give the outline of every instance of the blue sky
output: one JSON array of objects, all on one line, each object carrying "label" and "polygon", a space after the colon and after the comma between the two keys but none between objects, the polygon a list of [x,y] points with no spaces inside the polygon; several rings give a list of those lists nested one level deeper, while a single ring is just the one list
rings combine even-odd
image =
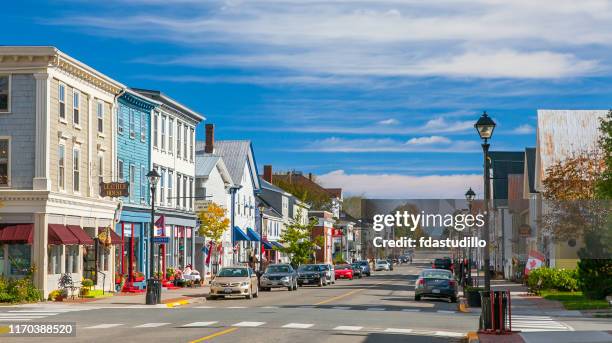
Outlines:
[{"label": "blue sky", "polygon": [[[480,190],[481,156],[480,144],[472,125],[484,109],[499,123],[492,144],[492,150],[521,150],[535,144],[536,111],[540,108],[586,109],[611,107],[609,47],[612,43],[612,7],[608,1],[590,0],[576,1],[428,0],[352,0],[283,0],[173,1],[149,0],[88,2],[89,1],[12,1],[3,5],[0,45],[52,45],[129,86],[159,89],[206,116],[207,122],[216,124],[217,139],[252,139],[259,167],[271,163],[275,170],[299,170],[316,173],[327,186],[341,186],[350,193],[381,197],[460,197],[468,186]],[[198,128],[198,138],[203,140],[203,127]]]}]

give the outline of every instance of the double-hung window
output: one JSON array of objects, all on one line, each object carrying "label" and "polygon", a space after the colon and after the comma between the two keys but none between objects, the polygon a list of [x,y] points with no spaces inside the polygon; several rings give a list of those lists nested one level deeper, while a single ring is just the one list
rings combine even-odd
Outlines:
[{"label": "double-hung window", "polygon": [[119,159],[117,162],[117,177],[120,182],[123,182],[124,180],[124,161]]},{"label": "double-hung window", "polygon": [[10,75],[0,75],[0,112],[10,112],[10,101],[11,79]]},{"label": "double-hung window", "polygon": [[97,127],[98,133],[103,133],[104,131],[104,103],[98,99],[97,104],[97,112],[96,110],[97,116]]},{"label": "double-hung window", "polygon": [[193,208],[193,193],[192,195],[193,189],[193,178],[189,178],[189,196],[190,194],[189,201],[189,209],[192,210]]},{"label": "double-hung window", "polygon": [[186,125],[184,125],[184,129],[183,144],[184,144],[183,149],[183,159],[187,160],[188,151],[187,148],[188,130],[188,126]]},{"label": "double-hung window", "polygon": [[166,171],[165,169],[161,169],[159,184],[160,184],[160,204],[165,204],[166,195],[165,192],[165,187]]},{"label": "double-hung window", "polygon": [[141,203],[145,203],[147,198],[146,196],[147,194],[147,180],[146,173],[147,175],[146,169],[144,165],[142,165],[141,168],[141,174],[140,178],[141,184],[140,195],[141,199]]},{"label": "double-hung window", "polygon": [[141,115],[140,126],[140,133],[141,141],[144,142],[146,141],[147,133],[147,117],[148,117],[145,112]]},{"label": "double-hung window", "polygon": [[181,207],[180,198],[181,200],[181,174],[177,173],[176,193],[176,207],[179,208]]},{"label": "double-hung window", "polygon": [[157,148],[158,146],[158,128],[159,122],[158,124],[159,118],[159,113],[155,112],[154,116],[153,125],[153,144],[154,148]]},{"label": "double-hung window", "polygon": [[59,117],[62,121],[66,119],[66,92],[65,88],[66,88],[64,84],[60,83],[58,86],[58,91],[59,111]]},{"label": "double-hung window", "polygon": [[129,119],[130,137],[131,139],[135,138],[135,118],[136,114],[134,110],[130,109],[129,114],[130,112]]},{"label": "double-hung window", "polygon": [[174,143],[173,141],[174,137],[173,133],[174,129],[174,119],[170,117],[168,119],[168,138],[169,136],[168,143],[168,151],[172,156],[173,152]]},{"label": "double-hung window", "polygon": [[173,189],[173,182],[174,184],[173,177],[174,177],[173,172],[172,170],[168,170],[168,174],[167,197],[167,202],[168,206],[171,206],[172,205],[173,195],[172,193]]},{"label": "double-hung window", "polygon": [[74,89],[73,90],[73,121],[74,125],[79,126],[80,124],[80,113],[79,109],[80,103],[80,94],[78,90]]},{"label": "double-hung window", "polygon": [[59,190],[65,190],[65,166],[66,162],[65,153],[65,146],[62,142],[59,146],[58,153],[58,186]]},{"label": "double-hung window", "polygon": [[189,158],[192,163],[194,160],[194,129],[192,128],[190,128],[190,133],[189,140],[190,150],[189,154],[190,158]]},{"label": "double-hung window", "polygon": [[80,192],[80,151],[76,146],[73,150],[73,191],[77,193]]},{"label": "double-hung window", "polygon": [[104,156],[101,152],[98,156],[98,184],[102,184],[104,181]]},{"label": "double-hung window", "polygon": [[0,141],[0,186],[9,186],[10,156],[10,142],[8,138],[2,138]]},{"label": "double-hung window", "polygon": [[177,158],[180,158],[181,156],[181,139],[182,125],[177,119]]},{"label": "double-hung window", "polygon": [[183,200],[183,208],[187,208],[187,199],[188,195],[187,184],[187,177],[185,176],[183,176],[183,195],[184,193]]},{"label": "double-hung window", "polygon": [[130,201],[134,201],[135,197],[135,188],[136,172],[135,165],[131,164],[129,168],[129,195]]},{"label": "double-hung window", "polygon": [[117,106],[116,111],[118,120],[117,125],[117,130],[118,134],[123,134],[124,126],[124,111],[118,107]]},{"label": "double-hung window", "polygon": [[167,117],[164,115],[162,115],[161,120],[161,150],[164,151],[165,151],[166,139],[166,129],[167,131],[166,122]]}]

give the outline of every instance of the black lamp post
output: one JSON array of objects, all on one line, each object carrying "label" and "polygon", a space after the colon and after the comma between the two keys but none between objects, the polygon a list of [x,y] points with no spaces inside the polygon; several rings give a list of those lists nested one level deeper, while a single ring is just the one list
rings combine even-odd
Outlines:
[{"label": "black lamp post", "polygon": [[474,125],[480,137],[483,141],[482,145],[484,158],[484,210],[486,218],[485,226],[483,228],[483,234],[487,244],[485,247],[483,254],[484,272],[484,289],[489,295],[490,289],[490,263],[489,240],[489,212],[490,186],[489,163],[488,150],[489,152],[489,145],[488,141],[492,136],[496,125],[494,121],[489,117],[485,111]]},{"label": "black lamp post", "polygon": [[[471,186],[465,194],[465,197],[468,205],[468,209],[470,216],[472,213],[472,205],[476,195],[472,189]],[[471,279],[472,259],[472,247],[468,248],[468,268],[467,273],[469,282],[471,283],[472,277]]]},{"label": "black lamp post", "polygon": [[265,206],[262,201],[258,204],[258,208],[260,217],[259,236],[260,234],[259,251],[259,267],[260,275],[262,271],[263,273],[262,257],[263,237],[263,216],[265,208]]},{"label": "black lamp post", "polygon": [[160,177],[159,173],[154,168],[146,175],[150,182],[151,198],[151,218],[149,240],[149,277],[147,281],[146,304],[150,305],[161,304],[161,285],[160,281],[154,277],[154,243],[153,243],[155,220],[155,202],[156,186]]}]

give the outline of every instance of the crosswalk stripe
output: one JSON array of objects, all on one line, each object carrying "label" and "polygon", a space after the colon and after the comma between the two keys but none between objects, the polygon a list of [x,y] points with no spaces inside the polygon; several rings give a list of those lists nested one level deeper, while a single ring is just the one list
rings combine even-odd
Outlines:
[{"label": "crosswalk stripe", "polygon": [[248,307],[242,306],[234,306],[230,307],[226,307],[229,309],[245,309]]},{"label": "crosswalk stripe", "polygon": [[435,334],[437,336],[454,337],[462,337],[465,335],[462,333],[454,332],[440,331],[436,331]]},{"label": "crosswalk stripe", "polygon": [[243,321],[245,322],[240,322],[232,325],[232,326],[239,327],[257,327],[262,325],[266,323],[264,322],[255,322]]},{"label": "crosswalk stripe", "polygon": [[351,309],[351,307],[345,306],[334,306],[336,307],[332,307],[332,309],[341,310],[347,310]]},{"label": "crosswalk stripe", "polygon": [[137,325],[139,326],[134,326],[134,328],[151,328],[163,326],[171,324],[172,323],[145,323],[147,324]]},{"label": "crosswalk stripe", "polygon": [[18,317],[37,316],[43,316],[56,315],[59,313],[0,313],[0,317]]},{"label": "crosswalk stripe", "polygon": [[213,309],[216,307],[212,306],[197,306],[194,308],[201,309]]},{"label": "crosswalk stripe", "polygon": [[18,317],[20,318],[0,318],[0,322],[5,321],[29,321],[33,319],[46,318],[44,317],[32,317],[24,318]]},{"label": "crosswalk stripe", "polygon": [[396,333],[412,333],[413,331],[412,329],[408,329],[394,328],[388,328],[384,330],[385,332]]},{"label": "crosswalk stripe", "polygon": [[277,309],[280,307],[276,306],[264,306],[260,308],[264,309]]},{"label": "crosswalk stripe", "polygon": [[372,308],[368,308],[365,310],[370,311],[386,311],[386,308],[374,307]]},{"label": "crosswalk stripe", "polygon": [[283,325],[282,328],[287,328],[302,329],[306,329],[311,327],[315,325],[314,324],[296,323],[288,323],[290,324]]},{"label": "crosswalk stripe", "polygon": [[453,314],[457,312],[456,311],[448,310],[438,310],[435,312],[440,313],[449,313]]},{"label": "crosswalk stripe", "polygon": [[103,329],[117,327],[122,325],[124,324],[101,324],[97,325],[88,327],[85,327],[85,329]]},{"label": "crosswalk stripe", "polygon": [[403,309],[400,311],[405,312],[419,312],[422,310],[418,309]]},{"label": "crosswalk stripe", "polygon": [[216,321],[210,321],[208,322],[194,322],[187,324],[186,324],[181,327],[202,327],[209,326],[219,323]]},{"label": "crosswalk stripe", "polygon": [[364,327],[360,326],[338,326],[333,329],[333,330],[344,331],[358,331],[362,329]]}]

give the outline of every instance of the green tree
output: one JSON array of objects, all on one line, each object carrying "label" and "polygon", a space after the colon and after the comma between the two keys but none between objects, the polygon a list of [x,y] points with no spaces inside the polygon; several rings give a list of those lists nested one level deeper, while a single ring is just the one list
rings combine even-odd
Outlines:
[{"label": "green tree", "polygon": [[601,134],[599,143],[602,153],[602,157],[605,167],[605,169],[597,183],[597,188],[596,190],[598,198],[608,200],[612,200],[612,110],[610,110],[605,118],[601,118],[600,129]]},{"label": "green tree", "polygon": [[286,227],[280,238],[280,242],[284,244],[285,248],[279,250],[289,255],[293,266],[298,266],[309,261],[312,257],[316,249],[322,247],[323,243],[322,244],[323,237],[317,237],[313,240],[312,232],[317,223],[316,219],[312,219],[306,224],[301,224],[300,218],[297,218],[294,222]]}]

